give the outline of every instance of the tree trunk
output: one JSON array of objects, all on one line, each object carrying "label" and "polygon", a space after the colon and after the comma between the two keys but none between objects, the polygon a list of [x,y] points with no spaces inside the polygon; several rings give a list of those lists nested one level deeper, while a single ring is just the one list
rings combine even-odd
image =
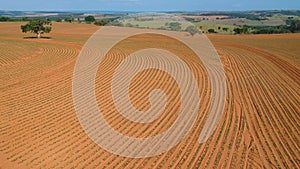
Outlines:
[{"label": "tree trunk", "polygon": [[38,32],[37,35],[38,40],[41,36],[41,32]]}]

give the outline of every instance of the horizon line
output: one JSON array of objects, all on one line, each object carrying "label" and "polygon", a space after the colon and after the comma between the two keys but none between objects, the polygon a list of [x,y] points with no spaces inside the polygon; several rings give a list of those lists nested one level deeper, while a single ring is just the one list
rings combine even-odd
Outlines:
[{"label": "horizon line", "polygon": [[107,12],[134,12],[132,13],[141,12],[184,12],[188,13],[201,12],[240,12],[259,11],[300,11],[300,9],[260,9],[254,10],[256,9],[235,10],[234,9],[232,10],[103,10],[85,9],[68,9],[64,10],[60,9],[56,10],[10,10],[0,9],[0,11],[11,12],[84,12]]}]

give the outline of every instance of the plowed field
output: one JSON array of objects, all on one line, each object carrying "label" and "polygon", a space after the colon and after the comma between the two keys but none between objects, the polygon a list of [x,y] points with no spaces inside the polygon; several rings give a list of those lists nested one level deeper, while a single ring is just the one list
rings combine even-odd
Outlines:
[{"label": "plowed field", "polygon": [[[227,83],[227,93],[224,113],[218,126],[213,135],[205,143],[199,144],[198,138],[205,121],[209,108],[211,87],[206,69],[201,62],[187,57],[185,61],[192,68],[198,83],[200,100],[199,114],[191,131],[179,144],[167,152],[157,156],[146,158],[126,158],[111,153],[101,148],[87,136],[79,123],[73,103],[72,92],[72,81],[75,63],[80,51],[87,40],[99,27],[93,25],[61,23],[53,23],[53,33],[49,34],[50,39],[42,39],[22,38],[30,35],[22,34],[20,28],[21,23],[0,23],[0,168],[180,168],[300,168],[300,34],[264,35],[208,35],[218,53],[224,66]],[[152,69],[142,72],[132,79],[129,92],[129,97],[133,105],[140,111],[147,111],[150,107],[148,96],[151,91],[158,88],[164,91],[167,99],[166,108],[158,119],[150,123],[135,123],[120,116],[112,101],[110,79],[118,65],[122,62],[124,53],[130,53],[134,46],[123,52],[122,44],[109,53],[98,69],[96,83],[96,94],[99,107],[108,123],[117,131],[131,137],[141,138],[154,136],[167,130],[177,118],[179,109],[181,107],[180,92],[176,82],[165,72]],[[156,41],[157,46],[169,46],[171,51],[178,49],[177,42],[158,36],[135,36],[130,41],[149,43]],[[123,149],[128,145],[124,144],[119,149]],[[128,67],[136,67],[132,62]]]}]

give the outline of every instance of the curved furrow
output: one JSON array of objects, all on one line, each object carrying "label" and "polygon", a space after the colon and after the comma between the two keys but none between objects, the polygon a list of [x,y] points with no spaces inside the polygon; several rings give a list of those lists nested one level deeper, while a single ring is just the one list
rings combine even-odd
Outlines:
[{"label": "curved furrow", "polygon": [[[111,119],[115,119],[115,116],[111,116],[110,115]],[[123,124],[119,125],[121,126],[127,126],[129,125]],[[130,128],[127,130],[132,131],[132,129]],[[133,65],[132,67],[134,67]],[[107,70],[106,68],[105,70]],[[107,82],[109,82],[108,80]],[[134,125],[133,127],[135,127]],[[109,69],[108,68],[108,70],[109,70]],[[108,104],[108,106],[109,106],[109,105]],[[118,121],[118,123],[119,123],[119,122]],[[127,128],[128,127],[126,127],[126,128]]]},{"label": "curved furrow", "polygon": [[[251,112],[256,112],[250,109],[253,109],[251,101],[249,104],[250,93],[248,92],[252,90],[247,89],[249,88],[245,80],[244,76],[240,76],[241,73],[242,75],[243,69],[238,68],[240,67],[244,64],[243,63],[239,63],[241,58],[238,52],[235,52],[231,50],[228,51],[230,52],[227,55],[227,56],[231,56],[229,57],[232,68],[235,72],[236,73],[232,73],[237,77],[238,80],[236,81],[237,83],[236,85],[240,88],[240,92],[242,95],[241,103],[245,112],[246,117]],[[268,146],[264,146],[264,147],[262,147],[262,152],[259,153],[263,154],[263,153],[267,155],[264,156],[269,156],[266,154],[268,154],[266,150],[263,148],[266,147]],[[254,129],[255,135],[253,135],[255,139],[255,141],[259,134],[256,129],[255,131]],[[259,145],[263,144],[261,139],[257,140],[259,143]],[[250,126],[253,127],[255,123],[251,123]],[[256,124],[259,125],[259,124],[260,123]],[[264,163],[269,163],[267,162],[266,162]],[[251,132],[251,129],[250,130]]]},{"label": "curved furrow", "polygon": [[[294,159],[292,158],[295,157],[291,148],[286,148],[286,142],[284,143],[283,141],[284,137],[279,135],[281,135],[280,129],[283,128],[285,128],[282,124],[278,126],[276,123],[282,121],[277,117],[276,117],[276,113],[274,114],[272,115],[268,113],[266,113],[266,118],[265,118],[268,125],[273,126],[271,127],[277,131],[275,132],[273,134],[271,129],[272,136],[275,136],[275,138],[270,140],[274,140],[273,143],[277,145],[274,147],[282,148],[282,150],[277,150],[281,160],[283,157],[283,155],[287,155],[289,156],[285,158],[285,161],[289,161],[290,160],[292,162],[292,166],[296,165],[295,164],[294,162],[289,159]],[[262,111],[265,112],[271,112],[269,111],[278,112],[268,109],[265,108],[267,107],[272,108],[272,105],[268,105],[267,102],[261,102],[262,107],[263,107]],[[264,98],[270,98],[270,96],[264,95],[265,96],[261,96],[261,101],[262,99],[269,100]],[[289,141],[290,144],[296,143],[298,143],[294,141],[292,142]],[[279,119],[275,121],[273,117],[273,115],[275,115],[275,119]],[[262,89],[262,93],[264,93],[264,91],[266,90]],[[268,86],[265,84],[261,85],[264,86]],[[264,81],[263,80],[262,78],[260,82]],[[283,151],[283,154],[280,153]],[[269,137],[273,138],[271,136],[271,135]],[[295,133],[294,131],[295,135],[297,132]],[[288,143],[287,147],[289,145]],[[290,154],[291,152],[292,154]],[[287,167],[286,165],[285,167]],[[299,137],[299,134],[298,135]]]},{"label": "curved furrow", "polygon": [[[256,64],[258,63],[254,64],[254,65],[258,65]],[[262,96],[261,99],[259,100],[262,100]],[[259,96],[258,95],[258,97],[259,97]]]},{"label": "curved furrow", "polygon": [[[262,105],[263,103],[263,107],[267,107],[272,109],[270,110],[266,110],[264,111],[271,112],[281,112],[279,111],[287,112],[283,109],[279,110],[277,109],[273,109],[273,104],[270,103],[270,98],[277,98],[276,102],[280,101],[280,98],[284,97],[282,96],[273,96],[271,95],[273,94],[268,91],[273,91],[275,90],[270,87],[270,89],[268,83],[266,82],[266,78],[262,78],[261,80],[254,80],[257,82],[261,82],[263,83],[258,85],[262,86],[260,88],[268,87],[267,88],[269,89],[261,89],[262,92],[261,93],[265,96],[261,96],[261,100],[265,99],[267,101],[265,102],[261,102]],[[279,129],[285,129],[286,124],[284,122],[281,122],[281,118],[282,119],[284,120],[285,119],[281,117],[283,116],[278,117],[277,115],[282,115],[279,113],[272,114],[274,115],[276,120],[274,120],[274,118],[267,113],[265,114],[268,115],[268,118],[266,118],[268,121],[271,120],[274,122],[272,123],[269,122],[270,125],[274,124],[272,128],[276,128],[277,131],[279,131]],[[283,131],[274,133],[275,137],[276,135],[277,137],[275,140],[279,140],[282,142],[283,136],[280,136],[280,138],[278,138],[278,135],[282,134],[280,133],[297,133],[297,131],[295,129],[294,132],[289,131],[285,130],[287,131]],[[284,144],[282,144],[279,142],[281,145],[280,147],[286,147],[283,145],[293,145],[296,141],[291,142],[289,141],[290,144],[283,143]],[[294,148],[289,148],[289,150],[296,149],[298,148],[296,147],[292,147]],[[292,112],[292,110],[288,110],[286,111]],[[285,149],[285,153],[287,153],[290,151],[286,151]],[[255,65],[260,65],[257,63],[255,63]],[[287,128],[289,129],[292,127],[290,126]],[[272,80],[268,80],[269,83]],[[267,105],[268,103],[272,105]],[[296,155],[292,155],[292,157],[294,156]],[[292,151],[289,152],[293,153]],[[278,123],[278,122],[280,122],[282,123]],[[266,91],[267,93],[264,92]],[[294,103],[289,103],[292,104]],[[279,124],[279,128],[278,126]]]},{"label": "curved furrow", "polygon": [[299,78],[298,78],[300,75],[299,69],[294,65],[289,63],[288,61],[284,60],[277,56],[273,54],[256,48],[248,46],[241,45],[235,44],[231,43],[233,44],[218,42],[214,42],[217,44],[219,44],[223,46],[231,46],[237,48],[244,49],[248,51],[252,52],[262,57],[263,57],[277,66],[282,71],[286,72],[287,75],[292,79],[299,85]]},{"label": "curved furrow", "polygon": [[[198,138],[202,130],[211,102],[210,94],[212,90],[207,72],[201,62],[190,57],[187,51],[179,51],[178,43],[159,37],[133,38],[129,41],[139,41],[133,48],[117,45],[99,65],[95,62],[94,66],[99,66],[95,83],[95,93],[98,106],[109,125],[117,131],[127,136],[142,138],[154,136],[164,132],[173,124],[178,115],[179,109],[182,105],[178,87],[170,75],[162,71],[151,69],[143,71],[132,77],[128,92],[128,96],[134,107],[142,112],[150,109],[149,93],[155,89],[160,89],[165,93],[167,100],[166,109],[159,118],[152,122],[143,124],[133,122],[123,117],[118,111],[114,104],[111,91],[112,77],[118,66],[132,50],[142,49],[144,41],[148,45],[165,49],[170,47],[170,51],[183,56],[183,60],[191,69],[197,80],[201,105],[195,124],[186,137],[176,146],[163,154],[148,158],[140,159],[126,158],[111,153],[100,147],[87,136],[77,118],[73,103],[72,92],[72,81],[75,62],[84,42],[89,37],[73,34],[67,35],[54,33],[55,38],[50,40],[32,40],[4,37],[0,37],[0,69],[1,73],[0,78],[0,126],[1,130],[0,147],[0,153],[5,155],[6,160],[16,164],[25,165],[29,168],[179,168],[299,168],[299,141],[300,137],[299,128],[300,94],[298,90],[300,83],[300,72],[298,67],[290,62],[284,54],[294,56],[298,51],[274,51],[266,49],[254,44],[260,39],[247,40],[248,35],[244,37],[234,36],[222,37],[224,41],[218,40],[219,34],[212,38],[222,61],[227,79],[227,92],[225,108],[219,125],[212,136],[204,144],[199,144]],[[128,68],[135,69],[139,66],[143,66],[152,61],[151,56],[146,56],[139,63],[133,62],[126,62]],[[160,61],[156,61],[165,69],[173,64],[172,60],[165,62]],[[97,51],[87,47],[86,56],[97,54]],[[125,72],[120,78],[120,83],[128,78]],[[119,148],[125,150],[129,145],[125,142]],[[161,41],[161,43],[152,45],[153,41]],[[181,72],[185,70],[179,67],[176,71]],[[185,85],[189,87],[191,83],[186,81]],[[92,126],[104,126],[96,123]],[[90,25],[79,25],[83,28]],[[87,113],[86,119],[91,118]],[[95,129],[90,131],[96,133]]]},{"label": "curved furrow", "polygon": [[[36,98],[40,97],[38,96],[43,96],[45,95],[41,93],[33,92],[31,85],[26,85],[25,88],[19,88],[19,91],[23,91],[21,92],[25,94],[23,96],[16,92],[12,93],[8,92],[8,97],[13,98],[17,96],[20,98],[24,97],[24,100],[27,96],[30,100],[27,101],[29,106],[30,102],[31,99],[33,102],[31,103],[35,103]],[[29,121],[25,118],[23,117],[29,116],[23,113],[23,116],[21,116],[16,113],[13,113],[17,115],[15,119],[20,119],[18,122],[23,124],[24,128],[21,127],[17,132],[22,132],[26,131],[25,133],[23,139],[29,137],[25,134],[29,132],[28,131],[33,132],[37,132],[36,126],[34,125],[38,125],[43,126],[43,121],[40,122],[42,123],[33,124]],[[17,145],[14,150],[15,154],[10,157],[14,161],[18,160],[18,161],[22,162],[26,162],[24,155],[25,155],[23,152],[23,156],[20,150],[19,152],[18,149],[23,149],[22,146],[27,144],[25,144],[21,142],[16,142]],[[63,52],[66,50],[60,50],[57,52],[57,56],[61,57],[65,57],[65,55],[69,55],[74,56],[78,52]],[[27,107],[26,110],[27,112],[31,112],[31,116],[32,114],[34,117],[34,113],[38,111],[38,109],[46,109],[46,105],[45,107]],[[40,92],[44,91],[44,93],[49,93],[49,91],[46,91],[42,89],[49,88],[49,84],[47,83],[42,82],[40,86],[39,86],[41,90],[37,91]],[[64,86],[65,82],[66,81],[62,80],[61,83],[56,83],[57,86],[61,84]],[[51,50],[48,54],[51,55],[53,54],[55,50]],[[40,114],[36,113],[38,115],[37,118],[43,118]],[[32,92],[23,92],[25,91],[32,91]],[[11,107],[14,105],[9,105],[7,106]],[[18,108],[20,112],[20,104]],[[18,135],[14,138],[18,139]],[[45,56],[42,53],[41,57]],[[36,140],[41,142],[41,139]],[[48,52],[46,50],[44,54]],[[26,105],[22,105],[23,108]],[[29,131],[28,128],[32,128]],[[51,76],[56,76],[52,74]],[[43,102],[45,103],[50,103],[48,102]],[[23,157],[24,158],[22,160],[22,158],[19,157]],[[18,155],[18,153],[21,153],[21,154]],[[72,59],[71,57],[68,59]],[[44,103],[42,102],[38,101],[41,103]],[[27,124],[25,123],[30,122]],[[32,148],[31,150],[28,151],[32,151]],[[57,65],[57,63],[54,64]],[[30,95],[27,94],[30,93]],[[71,78],[70,74],[69,75]],[[60,99],[63,100],[65,99]],[[29,136],[31,135],[30,133]]]}]

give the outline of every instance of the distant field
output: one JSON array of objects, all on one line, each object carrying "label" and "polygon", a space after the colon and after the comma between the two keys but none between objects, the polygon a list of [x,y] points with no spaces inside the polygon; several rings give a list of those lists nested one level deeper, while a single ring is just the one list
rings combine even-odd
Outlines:
[{"label": "distant field", "polygon": [[[213,29],[219,33],[222,34],[232,34],[234,33],[233,30],[236,26],[231,25],[227,25],[223,24],[222,23],[218,24],[213,21],[208,21],[206,22],[197,22],[192,24],[188,22],[180,22],[181,24],[181,29],[182,31],[186,29],[188,26],[193,25],[197,26],[197,28],[205,33],[208,33],[208,29]],[[124,22],[125,27],[127,23],[129,23],[133,25],[133,27],[144,28],[152,28],[157,29],[161,28],[165,29],[169,27],[164,24],[168,23],[172,23],[171,22],[163,21],[131,21],[129,22]],[[222,30],[222,28],[228,28],[228,30],[226,31]],[[176,22],[175,20],[174,22]],[[220,26],[220,30],[219,28]]]},{"label": "distant field", "polygon": [[[241,25],[258,26],[273,26],[284,25],[286,24],[285,21],[287,18],[287,16],[282,16],[274,15],[276,16],[268,17],[267,20],[250,20],[245,18],[241,18],[223,19],[213,19],[201,21],[201,22],[205,23],[209,23],[212,24],[212,23],[224,25]],[[299,19],[299,17],[294,18],[297,19]]]},{"label": "distant field", "polygon": [[[20,28],[21,23],[0,23],[0,168],[150,168],[281,168],[300,168],[299,148],[300,132],[299,126],[300,98],[300,34],[262,35],[212,35],[208,36],[217,50],[224,66],[227,82],[227,92],[225,110],[219,125],[212,137],[205,143],[199,144],[198,137],[203,125],[208,111],[211,86],[205,69],[201,62],[197,63],[187,57],[187,64],[194,66],[201,95],[201,107],[195,125],[187,137],[179,144],[166,153],[154,157],[142,159],[136,159],[121,157],[108,152],[98,146],[84,132],[77,118],[72,99],[72,80],[76,59],[83,46],[90,36],[101,27],[90,24],[64,23],[53,23],[53,32],[45,35],[51,39],[23,39],[34,34],[22,34]],[[109,78],[114,72],[114,68],[124,59],[117,53],[125,49],[120,46],[119,51],[110,53],[97,73],[96,92],[99,108],[105,110],[104,114],[107,120],[116,130],[135,137],[146,137],[155,135],[164,131],[174,122],[180,104],[178,87],[169,75],[163,72],[151,70],[142,73],[133,79],[129,95],[138,109],[145,110],[149,105],[147,94],[155,88],[159,87],[166,92],[168,98],[168,107],[160,120],[146,125],[130,122],[119,115],[111,101]],[[129,40],[147,43],[154,43],[158,46],[169,46],[175,51],[181,48],[177,42],[159,37],[136,37]],[[184,54],[186,51],[177,51]]]}]

